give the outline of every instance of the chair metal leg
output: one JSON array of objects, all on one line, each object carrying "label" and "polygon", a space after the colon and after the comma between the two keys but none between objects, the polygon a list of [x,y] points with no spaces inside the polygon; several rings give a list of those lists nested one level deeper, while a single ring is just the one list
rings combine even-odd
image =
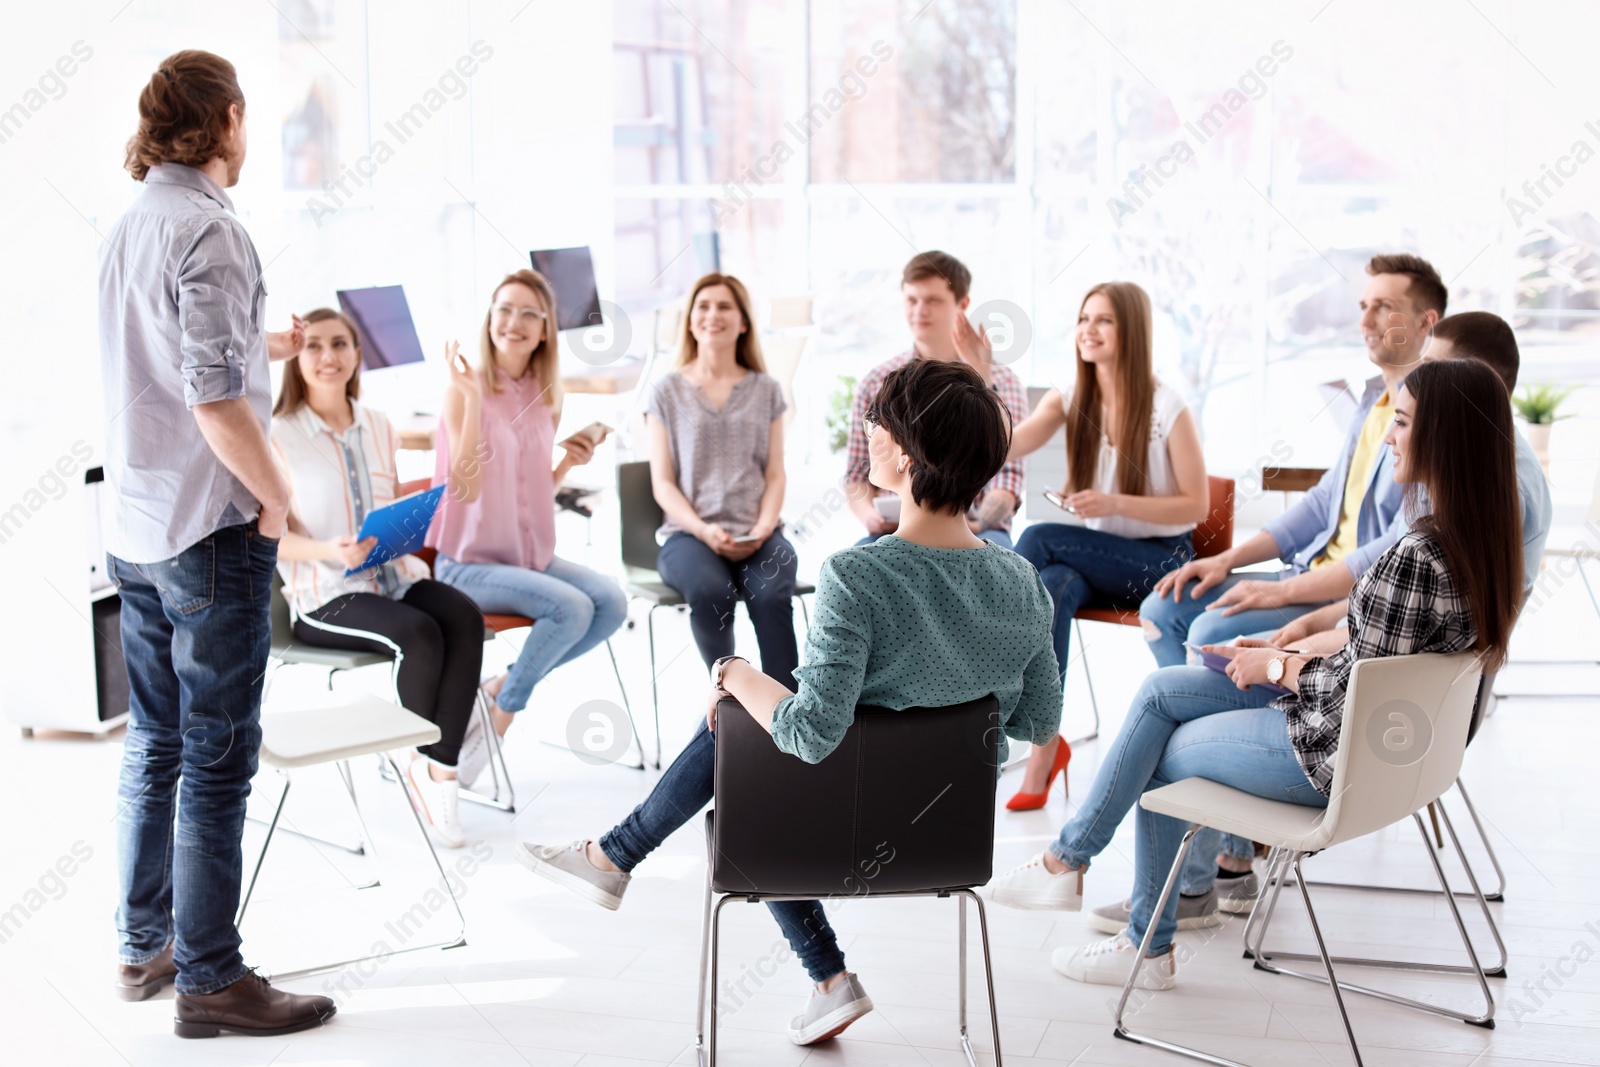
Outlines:
[{"label": "chair metal leg", "polygon": [[1464,786],[1464,782],[1458,777],[1455,784],[1497,877],[1497,889],[1484,895],[1488,901],[1502,901],[1506,883],[1505,875],[1494,849],[1484,829],[1476,808]]},{"label": "chair metal leg", "polygon": [[705,889],[702,924],[701,954],[696,1023],[696,1047],[698,1060],[704,1065],[706,1057],[706,1014],[708,963],[710,951],[710,928],[712,913],[712,892],[710,874],[708,870]]},{"label": "chair metal leg", "polygon": [[705,1043],[697,1046],[697,1054],[703,1067],[715,1067],[718,1024],[718,975],[720,916],[722,908],[735,898],[730,896],[721,896],[712,907],[708,896],[708,906],[710,910],[710,921],[709,1014],[706,1018],[705,1026],[706,1030]]},{"label": "chair metal leg", "polygon": [[981,897],[972,890],[958,890],[953,894],[958,897],[960,946],[959,1031],[962,1048],[971,1067],[977,1067],[978,1061],[970,1040],[967,1021],[967,930],[966,905],[969,897],[976,906],[985,968],[986,985],[993,1038],[995,1067],[1003,1067],[1003,1061],[993,976],[992,963],[985,908]]},{"label": "chair metal leg", "polygon": [[[438,875],[439,882],[450,899],[458,919],[457,929],[454,937],[426,944],[390,949],[381,954],[372,954],[287,972],[273,972],[273,980],[288,980],[342,968],[376,959],[383,959],[393,955],[435,949],[449,949],[465,946],[465,919],[454,889],[446,875],[426,826],[409,789],[403,790],[409,809]],[[383,757],[398,778],[401,771],[386,752]]]},{"label": "chair metal leg", "polygon": [[639,755],[638,765],[628,764],[626,765],[642,771],[647,767],[644,751],[631,708],[631,705],[609,637],[605,643],[628,720],[635,748]]},{"label": "chair metal leg", "polygon": [[654,640],[653,617],[658,605],[652,604],[647,612],[647,638],[649,650],[652,698],[656,752],[653,766],[659,770],[662,765],[662,747],[656,658],[656,649]]},{"label": "chair metal leg", "polygon": [[[1343,981],[1336,982],[1342,991],[1358,993],[1388,1002],[1483,1027],[1492,1028],[1495,1003],[1483,970],[1438,857],[1428,838],[1427,828],[1419,811],[1412,816],[1424,843],[1471,966],[1461,969],[1476,978],[1485,1003],[1485,1011],[1475,1015]],[[1330,978],[1279,967],[1270,962],[1275,958],[1291,958],[1289,954],[1268,952],[1257,947],[1254,964],[1259,970],[1327,983]],[[1406,964],[1402,969],[1438,971],[1447,969],[1442,965]],[[1309,892],[1296,860],[1296,879],[1309,907]],[[1320,950],[1329,975],[1333,974],[1332,965],[1317,933]],[[1397,967],[1392,961],[1375,961],[1370,964],[1351,959],[1350,964]],[[1264,925],[1259,939],[1264,941],[1266,931]]]},{"label": "chair metal leg", "polygon": [[803,595],[796,594],[795,599],[798,601],[802,611],[803,619],[805,623],[806,630],[809,631],[810,626],[808,609]]},{"label": "chair metal leg", "polygon": [[1436,847],[1441,849],[1444,847],[1444,843],[1439,821],[1439,817],[1436,805],[1430,802],[1427,808],[1432,826]]},{"label": "chair metal leg", "polygon": [[1080,620],[1074,618],[1072,622],[1075,638],[1080,650],[1079,658],[1083,665],[1087,685],[1091,701],[1094,725],[1091,733],[1068,742],[1072,744],[1077,744],[1097,738],[1100,732],[1101,720],[1089,660],[1086,654],[1086,645]]},{"label": "chair metal leg", "polygon": [[[1482,894],[1486,901],[1502,901],[1505,884],[1505,876],[1502,868],[1478,817],[1475,809],[1458,779],[1455,784],[1461,792],[1478,834],[1497,876],[1498,886],[1494,892]],[[1313,879],[1309,884],[1321,888],[1331,888],[1407,894],[1440,895],[1442,890],[1430,887],[1417,887],[1338,882]],[[1457,852],[1464,869],[1470,862],[1464,851],[1458,848]],[[1465,890],[1457,890],[1454,894],[1461,897],[1470,897],[1475,895]],[[1441,812],[1445,810],[1441,799],[1435,802]]]},{"label": "chair metal leg", "polygon": [[493,784],[493,794],[485,795],[463,787],[459,791],[459,799],[510,813],[515,813],[515,794],[500,737],[495,728],[483,691],[479,688],[473,711],[481,716],[490,755],[488,766]]},{"label": "chair metal leg", "polygon": [[[1129,1031],[1125,1022],[1126,1007],[1145,961],[1156,924],[1153,919],[1146,930],[1116,1009],[1116,1037],[1169,1052],[1219,1067],[1247,1067],[1240,1063],[1187,1047]],[[1201,827],[1196,824],[1189,826],[1152,915],[1159,916],[1175,888],[1194,837]],[[1362,1061],[1340,991],[1341,982],[1331,985],[1356,1067],[1362,1067]],[[1334,975],[1332,962],[1327,958],[1324,944],[1302,879],[1298,879],[1312,925],[1329,977]],[[1286,858],[1292,855],[1294,865],[1297,869],[1301,855],[1286,853],[1280,858],[1276,851],[1269,863],[1269,873],[1275,868],[1287,868]],[[1274,896],[1268,907],[1275,908],[1277,892],[1281,891],[1283,880],[1281,876],[1273,885]]]},{"label": "chair metal leg", "polygon": [[280,771],[280,776],[283,781],[283,788],[268,826],[267,833],[236,915],[235,926],[241,925],[250,901],[266,855],[274,835],[289,792],[291,781],[288,775]]}]

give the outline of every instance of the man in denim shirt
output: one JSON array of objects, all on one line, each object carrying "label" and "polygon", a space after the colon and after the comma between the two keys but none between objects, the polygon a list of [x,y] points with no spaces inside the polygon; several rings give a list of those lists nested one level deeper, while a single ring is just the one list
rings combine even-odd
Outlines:
[{"label": "man in denim shirt", "polygon": [[[1186,663],[1185,642],[1195,645],[1226,643],[1243,635],[1271,634],[1319,607],[1345,598],[1360,577],[1405,531],[1402,486],[1395,484],[1390,450],[1382,440],[1392,419],[1393,400],[1406,374],[1419,362],[1427,338],[1447,307],[1447,288],[1434,268],[1419,256],[1375,255],[1365,268],[1370,277],[1362,295],[1360,328],[1370,359],[1379,372],[1367,383],[1338,461],[1300,501],[1270,522],[1254,538],[1216,556],[1192,561],[1161,579],[1139,608],[1147,639],[1159,666]],[[1252,842],[1207,830],[1197,840],[1180,882],[1179,925],[1188,929],[1221,921],[1215,910],[1244,913],[1252,908],[1258,886],[1251,872]],[[1278,572],[1236,572],[1238,568],[1277,558],[1287,565]],[[1105,930],[1123,919],[1118,904],[1095,912]]]},{"label": "man in denim shirt", "polygon": [[126,168],[146,186],[108,236],[100,271],[100,345],[108,422],[106,471],[114,502],[107,563],[121,597],[121,637],[129,675],[130,715],[118,792],[120,997],[141,1001],[176,980],[176,1033],[186,1037],[283,1034],[319,1024],[335,1010],[331,999],[281,993],[244,965],[234,918],[240,899],[244,807],[258,762],[260,694],[270,646],[269,595],[279,539],[287,523],[288,491],[267,449],[270,408],[268,360],[294,356],[304,336],[303,323],[279,334],[263,333],[261,263],[223,188],[236,184],[245,156],[244,101],[231,63],[207,52],[183,51],[166,58],[139,97],[139,130],[127,147]]},{"label": "man in denim shirt", "polygon": [[[1448,292],[1432,265],[1412,255],[1377,255],[1366,265],[1369,278],[1361,300],[1361,330],[1370,358],[1380,373],[1369,380],[1338,461],[1300,501],[1270,522],[1253,538],[1213,557],[1194,560],[1163,578],[1139,608],[1147,639],[1160,666],[1186,663],[1184,644],[1222,643],[1246,634],[1270,633],[1318,606],[1344,598],[1364,571],[1394,543],[1402,529],[1402,489],[1393,480],[1392,457],[1382,439],[1392,415],[1392,400],[1406,374],[1418,362],[1430,330],[1444,313]],[[1238,568],[1279,558],[1287,565],[1281,572],[1234,573]]]}]

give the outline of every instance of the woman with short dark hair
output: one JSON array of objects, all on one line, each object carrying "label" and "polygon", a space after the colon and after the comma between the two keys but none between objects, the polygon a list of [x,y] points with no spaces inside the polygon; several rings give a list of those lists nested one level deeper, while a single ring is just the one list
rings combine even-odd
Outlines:
[{"label": "woman with short dark hair", "polygon": [[[598,841],[580,840],[568,846],[518,845],[518,859],[532,870],[609,909],[618,908],[634,867],[713,798],[715,702],[731,695],[770,733],[778,749],[818,763],[838,746],[861,703],[893,709],[954,705],[994,695],[999,705],[1002,761],[1008,736],[1038,745],[1055,735],[1061,712],[1061,688],[1050,637],[1051,603],[1036,571],[1021,556],[976,537],[965,518],[966,510],[1007,459],[1011,423],[998,397],[964,364],[915,359],[887,375],[868,417],[871,483],[901,496],[903,513],[896,533],[834,554],[821,567],[814,618],[794,691],[735,656],[716,661],[706,722],[642,805]],[[769,902],[769,906],[817,987],[805,1010],[791,1022],[790,1037],[799,1045],[830,1038],[872,1009],[871,1002],[846,964],[819,902]]]}]

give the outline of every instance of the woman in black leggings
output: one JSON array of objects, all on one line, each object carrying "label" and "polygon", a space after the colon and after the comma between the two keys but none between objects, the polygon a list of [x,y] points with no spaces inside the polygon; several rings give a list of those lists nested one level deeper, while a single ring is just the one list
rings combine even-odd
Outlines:
[{"label": "woman in black leggings", "polygon": [[396,435],[387,417],[358,403],[360,346],[353,325],[339,312],[321,308],[306,315],[306,342],[296,359],[286,365],[271,427],[272,446],[292,489],[290,523],[279,549],[279,568],[297,639],[324,647],[385,652],[394,656],[396,689],[403,707],[439,725],[441,740],[423,748],[406,770],[407,785],[421,802],[436,841],[457,848],[466,842],[458,817],[457,765],[471,723],[481,671],[484,620],[475,605],[456,589],[430,578],[426,564],[411,555],[346,576],[346,570],[360,567],[376,542],[356,538],[366,514],[393,501],[396,494]]}]

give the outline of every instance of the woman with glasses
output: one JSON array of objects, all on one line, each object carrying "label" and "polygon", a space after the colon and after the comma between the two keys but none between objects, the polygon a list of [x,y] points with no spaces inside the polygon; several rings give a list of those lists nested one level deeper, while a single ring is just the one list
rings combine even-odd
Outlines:
[{"label": "woman with glasses", "polygon": [[[555,556],[555,492],[571,468],[589,462],[598,441],[579,433],[559,442],[566,455],[551,468],[561,410],[554,293],[545,278],[526,268],[508,275],[496,288],[480,334],[480,365],[471,367],[452,341],[446,348],[452,383],[445,397],[434,482],[448,485],[426,542],[437,550],[436,575],[468,596],[485,612],[523,615],[536,620],[515,663],[484,686],[496,732],[503,737],[516,714],[525,708],[535,685],[554,668],[596,647],[620,626],[626,615],[626,598],[615,580]],[[458,767],[460,781],[469,785],[488,763],[487,747],[473,719]]]},{"label": "woman with glasses", "polygon": [[763,672],[789,686],[799,657],[792,620],[797,564],[794,549],[782,533],[780,516],[785,490],[783,416],[786,406],[779,381],[767,375],[746,288],[733,276],[714,273],[701,277],[690,291],[675,368],[655,385],[649,401],[652,489],[666,518],[657,535],[662,545],[657,566],[664,581],[685,596],[696,646],[707,666],[735,651],[733,620],[736,602],[744,599],[757,638]]}]

